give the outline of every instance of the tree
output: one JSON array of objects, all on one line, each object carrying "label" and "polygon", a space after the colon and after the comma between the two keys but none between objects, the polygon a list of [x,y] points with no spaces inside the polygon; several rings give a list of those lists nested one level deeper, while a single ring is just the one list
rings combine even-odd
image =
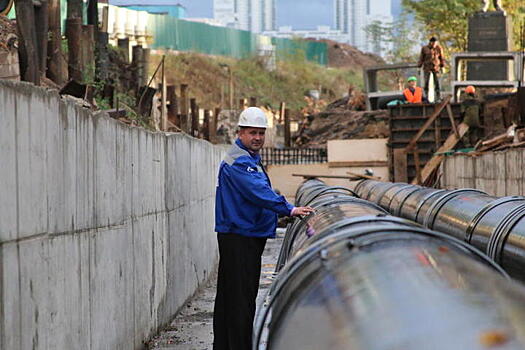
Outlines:
[{"label": "tree", "polygon": [[[414,15],[415,19],[424,26],[424,31],[427,37],[434,36],[438,37],[446,53],[466,51],[468,42],[468,18],[473,14],[481,9],[481,1],[477,0],[402,0],[404,9]],[[506,11],[513,21],[514,40],[519,43],[519,28],[525,17],[525,9],[523,9],[522,0],[506,0],[503,5]]]},{"label": "tree", "polygon": [[60,11],[61,9],[61,0],[49,0],[48,6],[49,26],[48,54],[48,58],[47,62],[48,68],[46,73],[49,78],[56,83],[61,86],[67,81],[67,64],[62,47],[62,39]]},{"label": "tree", "polygon": [[22,80],[34,83],[36,85],[40,85],[41,76],[45,74],[46,68],[48,26],[47,15],[48,7],[47,0],[42,0],[36,5],[30,0],[18,0],[14,3],[17,16],[17,24],[20,36],[20,41],[19,52]]},{"label": "tree", "polygon": [[403,62],[416,61],[419,53],[419,45],[422,40],[422,34],[421,25],[413,20],[411,20],[406,12],[403,12],[396,21],[393,22],[390,36],[390,40],[392,44],[392,48],[390,52],[390,60],[393,62]]},{"label": "tree", "polygon": [[387,51],[384,58],[389,62],[408,62],[417,60],[417,49],[421,41],[421,34],[420,25],[411,21],[406,13],[402,13],[396,21],[384,23],[377,20],[370,23],[365,29],[374,48],[374,52],[381,51],[381,49],[386,47]]},{"label": "tree", "polygon": [[371,43],[372,47],[371,51],[377,55],[381,55],[383,48],[383,44],[388,41],[388,37],[390,29],[389,25],[384,25],[380,20],[374,20],[369,24],[365,27],[365,31],[367,34],[368,41]]}]

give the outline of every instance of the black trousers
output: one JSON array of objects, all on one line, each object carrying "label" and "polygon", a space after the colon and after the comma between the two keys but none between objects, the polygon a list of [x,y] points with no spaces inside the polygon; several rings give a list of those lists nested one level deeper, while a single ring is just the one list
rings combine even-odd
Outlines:
[{"label": "black trousers", "polygon": [[247,237],[235,234],[218,234],[218,241],[220,258],[218,271],[217,292],[215,301],[213,325],[214,337],[214,350],[250,350],[252,346],[252,339],[253,325],[256,308],[256,299],[258,291],[261,268],[261,258],[266,242],[266,238]]},{"label": "black trousers", "polygon": [[440,88],[439,77],[439,73],[437,72],[424,71],[424,86],[425,96],[428,100],[429,84],[430,78],[431,76],[433,77],[435,96],[435,101],[441,100],[440,99]]}]

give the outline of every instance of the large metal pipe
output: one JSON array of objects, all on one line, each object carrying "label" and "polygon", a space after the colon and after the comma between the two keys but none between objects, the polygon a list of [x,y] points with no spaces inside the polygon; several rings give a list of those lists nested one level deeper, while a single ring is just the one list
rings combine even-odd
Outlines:
[{"label": "large metal pipe", "polygon": [[525,288],[508,279],[503,270],[477,249],[451,236],[430,230],[407,220],[388,215],[375,204],[353,197],[350,192],[339,188],[329,188],[318,180],[305,182],[297,192],[297,205],[309,205],[315,208],[315,214],[297,221],[288,228],[281,253],[282,265],[278,267],[279,273],[258,313],[253,349],[289,350],[294,349],[360,349],[374,350],[393,349],[486,349],[494,345],[501,349],[525,349]]},{"label": "large metal pipe", "polygon": [[[355,189],[356,193],[363,198],[369,198],[393,215],[413,220],[431,229],[451,235],[468,243],[485,252],[488,256],[499,264],[514,278],[525,282],[525,196],[495,197],[474,189],[444,190],[438,190],[412,185],[365,180],[359,183]],[[402,188],[402,191],[392,191],[391,188]]]}]

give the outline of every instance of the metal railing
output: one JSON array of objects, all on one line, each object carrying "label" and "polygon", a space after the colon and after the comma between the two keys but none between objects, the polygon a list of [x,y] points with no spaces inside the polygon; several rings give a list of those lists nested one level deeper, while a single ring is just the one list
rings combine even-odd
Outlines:
[{"label": "metal railing", "polygon": [[262,161],[263,165],[277,165],[300,164],[322,163],[327,162],[327,150],[323,148],[281,148],[283,149],[275,148],[263,148],[261,151]]}]

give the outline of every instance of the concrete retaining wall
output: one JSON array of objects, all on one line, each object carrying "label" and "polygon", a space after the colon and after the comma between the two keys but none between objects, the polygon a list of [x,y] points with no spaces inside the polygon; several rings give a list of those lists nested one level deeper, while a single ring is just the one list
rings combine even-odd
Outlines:
[{"label": "concrete retaining wall", "polygon": [[0,80],[0,349],[18,350],[35,349],[140,349],[147,338],[170,319],[212,271],[217,260],[216,240],[213,231],[213,213],[216,173],[223,151],[206,142],[178,134],[168,136],[126,126],[101,114],[93,115],[70,100],[62,100],[56,93],[24,84]]},{"label": "concrete retaining wall", "polygon": [[475,188],[496,196],[525,195],[525,175],[523,171],[525,164],[525,149],[511,149],[500,152],[488,152],[476,157],[463,155],[447,156],[441,166],[442,177],[441,182],[442,187],[447,189],[464,188]]}]

